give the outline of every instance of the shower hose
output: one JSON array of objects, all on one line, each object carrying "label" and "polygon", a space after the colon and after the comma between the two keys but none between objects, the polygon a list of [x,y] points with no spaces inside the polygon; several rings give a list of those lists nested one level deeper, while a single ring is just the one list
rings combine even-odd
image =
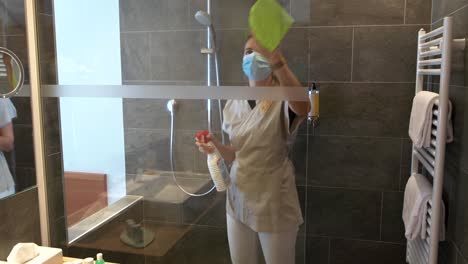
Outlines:
[{"label": "shower hose", "polygon": [[[212,192],[215,188],[214,182],[212,187],[207,191],[203,193],[198,194],[190,192],[180,185],[175,174],[175,161],[174,156],[175,134],[175,107],[173,107],[171,113],[171,124],[170,145],[170,163],[172,175],[174,181],[177,187],[186,194],[190,196],[196,197],[200,197],[205,196]],[[220,114],[219,116],[220,122],[221,125],[222,123],[222,119],[221,100],[218,100],[218,106]],[[224,145],[224,136],[223,134],[222,138],[222,142]]]}]

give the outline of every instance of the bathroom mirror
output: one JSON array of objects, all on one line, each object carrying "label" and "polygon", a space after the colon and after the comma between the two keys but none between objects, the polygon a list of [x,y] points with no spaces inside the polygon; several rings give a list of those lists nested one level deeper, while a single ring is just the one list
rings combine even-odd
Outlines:
[{"label": "bathroom mirror", "polygon": [[23,85],[24,81],[24,69],[22,64],[18,57],[13,52],[6,48],[0,47],[0,97],[4,98],[8,98],[13,96],[18,93]]}]

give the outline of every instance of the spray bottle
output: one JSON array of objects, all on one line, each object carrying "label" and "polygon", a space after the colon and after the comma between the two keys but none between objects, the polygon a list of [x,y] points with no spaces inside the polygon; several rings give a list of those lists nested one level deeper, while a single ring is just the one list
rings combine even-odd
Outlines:
[{"label": "spray bottle", "polygon": [[212,179],[218,192],[224,192],[229,184],[228,176],[226,178],[226,171],[222,157],[218,150],[211,140],[206,138],[209,134],[209,132],[205,130],[197,133],[196,137],[199,142],[207,144],[210,147],[214,149],[214,152],[207,155],[207,162],[209,171]]}]

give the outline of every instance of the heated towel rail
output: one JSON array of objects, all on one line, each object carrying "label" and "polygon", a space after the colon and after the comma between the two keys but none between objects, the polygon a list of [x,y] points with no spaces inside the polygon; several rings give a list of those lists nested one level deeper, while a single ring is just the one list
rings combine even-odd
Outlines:
[{"label": "heated towel rail", "polygon": [[411,241],[408,239],[406,261],[411,264],[437,264],[441,217],[442,203],[442,198],[447,127],[449,106],[449,92],[451,64],[451,54],[454,41],[452,38],[452,17],[446,17],[443,21],[443,26],[427,33],[422,28],[419,32],[418,40],[417,59],[416,93],[422,91],[425,85],[424,76],[440,76],[439,95],[439,99],[436,103],[433,110],[433,119],[431,145],[429,148],[418,148],[413,145],[412,154],[412,173],[418,173],[423,168],[432,176],[433,182],[433,196],[428,205],[427,218],[426,224],[427,228],[426,238],[422,240],[421,236]]}]

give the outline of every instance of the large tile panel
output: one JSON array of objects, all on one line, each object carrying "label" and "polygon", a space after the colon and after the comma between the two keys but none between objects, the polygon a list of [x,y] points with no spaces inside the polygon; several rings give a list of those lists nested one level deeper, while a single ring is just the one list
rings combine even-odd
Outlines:
[{"label": "large tile panel", "polygon": [[433,0],[432,3],[432,22],[435,22],[443,17],[448,15],[462,7],[466,5],[468,5],[468,0]]},{"label": "large tile panel", "polygon": [[374,83],[324,83],[319,85],[321,102],[320,107],[320,124],[315,130],[316,135],[335,135],[358,136],[399,137],[407,137],[408,131],[409,120],[414,92],[414,84]]},{"label": "large tile panel", "polygon": [[377,263],[382,264],[402,264],[406,263],[405,256],[406,247],[403,245],[370,241],[358,241],[339,239],[331,240],[331,257],[330,264],[353,264],[357,263],[364,264],[373,264]]},{"label": "large tile panel", "polygon": [[378,240],[380,235],[381,199],[381,193],[373,191],[351,190],[328,188],[322,188],[308,187],[307,192],[307,233],[313,235],[354,238],[370,240]]},{"label": "large tile panel", "polygon": [[204,37],[206,33],[202,31],[169,31],[167,32],[153,32],[150,36],[150,54],[144,54],[145,57],[150,57],[151,77],[152,80],[167,80],[202,81],[206,79],[205,70],[206,57],[200,53],[200,49],[205,45]]},{"label": "large tile panel", "polygon": [[406,238],[404,237],[405,232],[402,218],[403,204],[403,199],[404,195],[403,192],[383,192],[382,217],[382,231],[381,240],[388,242],[395,242],[404,243]]},{"label": "large tile panel", "polygon": [[416,62],[416,48],[418,31],[422,26],[387,26],[383,27],[360,27],[355,29],[354,44],[353,81],[392,82],[412,82],[415,80]]},{"label": "large tile panel", "polygon": [[311,185],[333,187],[342,187],[362,189],[398,190],[399,184],[401,144],[400,139],[386,138],[333,137],[309,137],[309,159],[308,184]]},{"label": "large tile panel", "polygon": [[185,0],[142,0],[136,1],[120,0],[120,23],[121,31],[145,31],[168,30],[174,30],[187,29],[189,24],[189,19],[188,8],[189,1]]},{"label": "large tile panel", "polygon": [[382,1],[368,0],[355,1],[339,0],[293,0],[291,10],[292,15],[296,20],[299,25],[323,26],[342,25],[370,25],[393,24],[403,24],[404,18],[404,7],[405,1],[401,0],[386,0]]},{"label": "large tile panel", "polygon": [[312,28],[309,30],[310,38],[310,81],[347,81],[351,80],[353,28],[349,27],[338,27],[334,28],[327,27],[323,28]]}]

